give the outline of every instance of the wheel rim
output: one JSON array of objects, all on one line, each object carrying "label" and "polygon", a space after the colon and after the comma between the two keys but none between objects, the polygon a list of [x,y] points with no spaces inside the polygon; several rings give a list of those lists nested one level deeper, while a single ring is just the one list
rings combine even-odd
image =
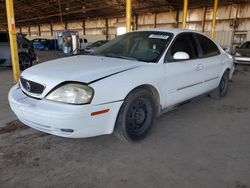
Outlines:
[{"label": "wheel rim", "polygon": [[29,67],[30,67],[30,59],[27,57],[20,57],[19,61],[20,59],[20,68],[23,70]]},{"label": "wheel rim", "polygon": [[150,122],[152,117],[152,110],[150,102],[146,99],[144,98],[140,98],[134,102],[129,109],[127,117],[128,133],[132,136],[137,136],[142,134],[147,131],[149,126],[150,126]]}]

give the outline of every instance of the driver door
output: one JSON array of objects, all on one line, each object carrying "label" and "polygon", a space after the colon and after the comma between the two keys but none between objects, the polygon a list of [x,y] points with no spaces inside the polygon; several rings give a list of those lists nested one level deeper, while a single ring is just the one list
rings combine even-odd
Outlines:
[{"label": "driver door", "polygon": [[[166,54],[164,66],[165,70],[165,92],[166,90],[165,99],[165,106],[168,107],[182,102],[199,95],[204,92],[202,76],[203,72],[203,66],[198,58],[198,51],[196,43],[192,33],[181,33],[176,37],[171,45],[168,50]],[[184,52],[188,54],[189,58],[187,59],[175,59],[173,55],[177,52]]]}]

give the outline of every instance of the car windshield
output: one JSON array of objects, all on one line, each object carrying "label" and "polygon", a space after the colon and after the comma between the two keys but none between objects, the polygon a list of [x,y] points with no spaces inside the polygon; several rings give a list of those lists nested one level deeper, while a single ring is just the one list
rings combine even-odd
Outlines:
[{"label": "car windshield", "polygon": [[91,54],[94,55],[110,57],[139,61],[150,62],[157,62],[160,58],[164,52],[171,39],[172,35],[173,34],[165,32],[149,31],[143,31],[139,32],[131,32],[117,37],[99,48],[94,52]]},{"label": "car windshield", "polygon": [[247,42],[243,44],[240,48],[243,49],[250,49],[250,42]]}]

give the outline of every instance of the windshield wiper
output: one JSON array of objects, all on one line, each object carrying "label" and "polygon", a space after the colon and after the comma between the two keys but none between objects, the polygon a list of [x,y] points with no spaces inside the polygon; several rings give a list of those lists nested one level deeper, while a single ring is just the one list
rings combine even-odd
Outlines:
[{"label": "windshield wiper", "polygon": [[100,54],[101,56],[110,57],[124,59],[129,60],[138,61],[136,58],[128,57],[115,54],[111,53],[106,53],[108,54]]}]

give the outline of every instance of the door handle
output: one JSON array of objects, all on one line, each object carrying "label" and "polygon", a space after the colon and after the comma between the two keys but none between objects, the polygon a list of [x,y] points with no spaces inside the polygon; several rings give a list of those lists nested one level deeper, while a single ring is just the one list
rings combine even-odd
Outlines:
[{"label": "door handle", "polygon": [[203,65],[202,64],[198,64],[197,66],[196,64],[195,70],[198,71],[202,70],[203,69]]}]

